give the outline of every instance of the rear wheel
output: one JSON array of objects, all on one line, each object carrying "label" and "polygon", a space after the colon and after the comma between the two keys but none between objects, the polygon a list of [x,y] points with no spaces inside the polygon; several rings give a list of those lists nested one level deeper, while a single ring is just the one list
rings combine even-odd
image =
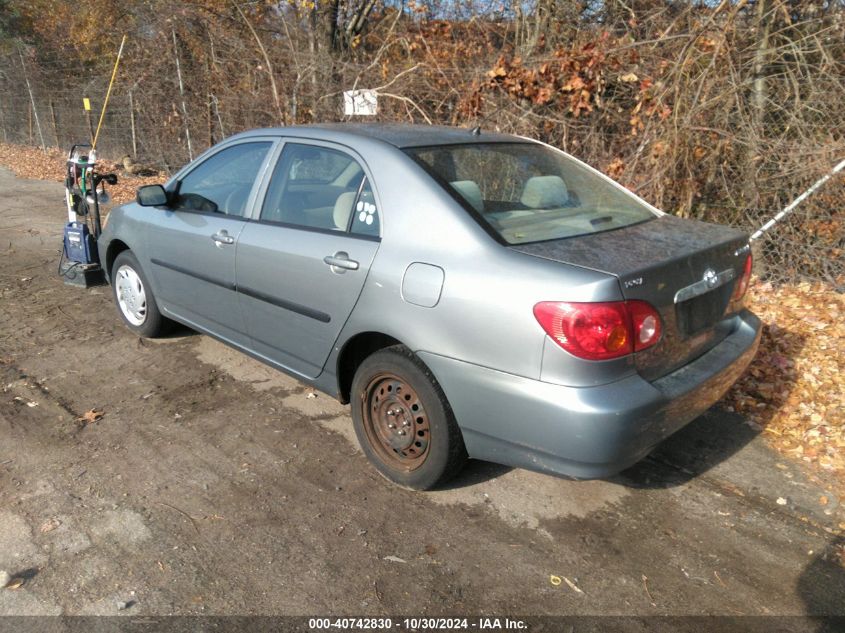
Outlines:
[{"label": "rear wheel", "polygon": [[357,437],[366,455],[384,477],[404,487],[421,490],[429,489],[445,482],[460,470],[467,458],[462,437],[444,393],[426,366],[404,346],[393,346],[372,354],[357,369],[352,386],[352,415]]},{"label": "rear wheel", "polygon": [[161,315],[149,284],[134,254],[127,250],[120,253],[116,258],[112,267],[111,282],[115,300],[120,314],[127,326],[140,336],[152,338],[164,333],[170,322]]}]

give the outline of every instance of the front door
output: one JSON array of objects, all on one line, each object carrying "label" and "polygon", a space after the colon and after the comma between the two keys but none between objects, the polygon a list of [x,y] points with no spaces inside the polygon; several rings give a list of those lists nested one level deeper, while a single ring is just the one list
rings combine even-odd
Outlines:
[{"label": "front door", "polygon": [[272,175],[258,221],[248,223],[240,234],[237,252],[237,280],[238,295],[254,351],[275,363],[303,376],[314,377],[320,373],[343,326],[357,301],[379,244],[379,210],[367,177],[359,162],[347,153],[324,144],[286,143]]},{"label": "front door", "polygon": [[245,220],[257,178],[265,163],[273,143],[269,140],[237,143],[223,148],[198,164],[177,182],[173,203],[162,211],[151,226],[147,239],[152,274],[164,312],[240,345],[247,345],[249,341],[235,292],[235,257],[238,238],[246,224]]}]

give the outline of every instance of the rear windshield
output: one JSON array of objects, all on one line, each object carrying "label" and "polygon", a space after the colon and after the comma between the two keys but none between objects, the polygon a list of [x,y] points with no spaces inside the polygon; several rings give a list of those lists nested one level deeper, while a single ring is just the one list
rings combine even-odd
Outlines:
[{"label": "rear windshield", "polygon": [[635,197],[607,181],[570,157],[539,144],[531,143],[478,143],[474,144],[411,148],[405,150],[472,212],[474,216],[500,236],[507,244],[521,244],[602,232],[642,222],[655,217],[653,212]]}]

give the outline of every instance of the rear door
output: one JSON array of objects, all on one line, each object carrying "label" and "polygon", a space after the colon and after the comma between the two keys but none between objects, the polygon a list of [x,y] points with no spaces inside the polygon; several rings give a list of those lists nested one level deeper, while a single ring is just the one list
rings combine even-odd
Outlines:
[{"label": "rear door", "polygon": [[151,273],[165,309],[183,320],[210,331],[228,340],[243,345],[249,342],[235,292],[235,252],[237,239],[246,224],[246,215],[254,198],[258,177],[268,161],[274,140],[249,140],[225,146],[197,164],[175,184],[178,192],[171,206],[158,213],[150,225],[147,242]]},{"label": "rear door", "polygon": [[347,149],[324,143],[297,140],[285,144],[270,178],[258,217],[245,226],[239,237],[237,252],[237,284],[239,300],[254,351],[275,363],[303,376],[314,377],[320,373],[342,328],[358,299],[380,240],[381,212],[362,160]]}]

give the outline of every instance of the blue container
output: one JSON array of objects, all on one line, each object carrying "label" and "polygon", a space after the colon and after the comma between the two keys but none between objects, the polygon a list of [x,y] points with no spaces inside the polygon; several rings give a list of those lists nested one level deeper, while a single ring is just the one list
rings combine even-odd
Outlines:
[{"label": "blue container", "polygon": [[65,256],[68,260],[83,264],[98,264],[98,255],[94,238],[90,233],[87,224],[79,222],[70,222],[65,226],[63,239]]}]

